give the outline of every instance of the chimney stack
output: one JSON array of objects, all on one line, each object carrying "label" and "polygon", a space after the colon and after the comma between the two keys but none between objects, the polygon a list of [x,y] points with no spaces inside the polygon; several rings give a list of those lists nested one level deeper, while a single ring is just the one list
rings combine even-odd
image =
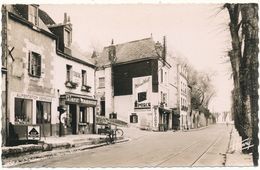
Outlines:
[{"label": "chimney stack", "polygon": [[67,13],[65,11],[64,15],[64,19],[63,23],[66,24],[67,22]]}]

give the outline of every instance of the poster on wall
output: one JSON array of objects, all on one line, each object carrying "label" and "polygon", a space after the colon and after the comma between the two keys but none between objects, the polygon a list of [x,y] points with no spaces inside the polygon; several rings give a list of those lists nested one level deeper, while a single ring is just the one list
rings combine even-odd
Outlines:
[{"label": "poster on wall", "polygon": [[147,111],[151,110],[151,105],[152,87],[152,76],[145,76],[143,77],[139,77],[133,78],[133,89],[134,103],[134,107],[135,111],[141,110],[139,111],[149,110]]}]

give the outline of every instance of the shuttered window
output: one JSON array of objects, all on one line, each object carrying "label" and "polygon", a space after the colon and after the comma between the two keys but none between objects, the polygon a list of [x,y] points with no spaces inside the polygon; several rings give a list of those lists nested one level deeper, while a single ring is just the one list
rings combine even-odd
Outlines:
[{"label": "shuttered window", "polygon": [[37,53],[33,52],[30,52],[29,55],[29,75],[30,75],[34,77],[40,77],[41,75],[41,55]]}]

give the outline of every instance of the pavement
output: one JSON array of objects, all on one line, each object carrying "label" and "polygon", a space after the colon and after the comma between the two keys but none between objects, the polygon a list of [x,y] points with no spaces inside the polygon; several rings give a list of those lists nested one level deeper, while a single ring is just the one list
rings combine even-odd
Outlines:
[{"label": "pavement", "polygon": [[247,167],[252,167],[253,165],[252,155],[250,154],[243,154],[242,151],[242,139],[239,135],[237,130],[236,130],[234,126],[232,126],[232,130],[230,134],[230,142],[229,147],[226,154],[226,161],[225,166],[230,167],[242,167],[240,166]]},{"label": "pavement", "polygon": [[[40,144],[36,145],[21,145],[13,147],[2,147],[2,163],[3,167],[10,167],[17,166],[21,165],[25,163],[30,163],[49,158],[52,158],[56,156],[69,155],[77,151],[84,151],[90,149],[102,147],[107,145],[105,141],[104,142],[105,137],[104,135],[87,134],[83,135],[70,135],[62,137],[49,137],[43,138]],[[226,161],[222,165],[229,166],[253,166],[252,161],[252,156],[248,155],[242,154],[241,149],[241,139],[238,134],[236,130],[230,125],[230,135],[228,132],[224,144],[219,141],[219,145],[223,145],[220,152],[219,146],[217,151],[213,150],[209,152],[208,157],[214,152],[219,153],[219,152],[223,153],[218,158],[216,165],[221,161],[224,155]],[[192,135],[196,138],[196,133],[203,133],[204,130],[214,128],[214,124],[213,126],[203,127],[198,129],[194,129],[187,131],[174,131],[170,130],[166,132],[155,132],[151,131],[141,130],[135,127],[123,127],[124,137],[117,140],[117,144],[118,143],[129,141],[139,141],[145,144],[146,140],[151,138],[156,139],[158,135],[165,138],[174,134],[183,136],[183,135],[187,136],[187,141],[188,136]],[[208,162],[212,160],[211,158],[198,161],[196,165],[204,165],[204,162]],[[176,143],[176,148],[182,143]],[[213,166],[215,164],[212,162]],[[175,140],[179,138],[173,139]]]}]

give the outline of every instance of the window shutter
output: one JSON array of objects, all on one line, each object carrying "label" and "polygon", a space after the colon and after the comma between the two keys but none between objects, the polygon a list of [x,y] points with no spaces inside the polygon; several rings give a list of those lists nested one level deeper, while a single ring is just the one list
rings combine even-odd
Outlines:
[{"label": "window shutter", "polygon": [[28,71],[31,75],[31,52],[29,50],[28,59]]},{"label": "window shutter", "polygon": [[37,69],[38,73],[38,76],[41,76],[41,57],[42,56],[38,55],[38,62],[39,66],[38,64],[38,71]]}]

